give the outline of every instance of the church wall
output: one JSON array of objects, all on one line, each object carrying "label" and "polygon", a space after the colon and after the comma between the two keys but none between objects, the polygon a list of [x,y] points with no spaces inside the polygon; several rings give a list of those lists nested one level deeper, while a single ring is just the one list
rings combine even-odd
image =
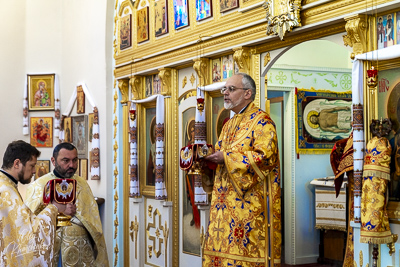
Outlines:
[{"label": "church wall", "polygon": [[[29,142],[29,136],[22,135],[22,104],[27,74],[46,73],[54,73],[58,74],[61,103],[61,113],[66,112],[66,108],[73,91],[79,82],[85,82],[99,110],[100,140],[100,172],[101,180],[96,181],[89,178],[88,182],[95,196],[105,198],[106,202],[100,209],[104,229],[109,229],[113,223],[109,216],[105,216],[108,211],[108,205],[111,204],[112,194],[106,190],[111,187],[108,177],[110,157],[107,152],[112,128],[106,125],[111,125],[112,89],[112,78],[107,78],[107,64],[111,65],[111,59],[107,59],[106,46],[106,23],[112,24],[112,18],[107,22],[107,1],[61,1],[40,0],[36,1],[1,1],[0,18],[0,34],[2,41],[0,52],[0,71],[0,84],[7,85],[0,88],[2,97],[1,114],[0,120],[8,131],[3,131],[0,143],[0,151],[1,155],[10,141],[20,139]],[[50,160],[53,148],[39,148],[42,153],[39,159],[44,160]],[[33,117],[45,116],[54,117],[54,111],[30,112]],[[110,231],[105,230],[105,236],[108,249],[111,253],[112,247],[107,241],[112,239]],[[90,103],[86,100],[86,114],[90,113],[92,109]],[[53,137],[53,147],[58,143],[58,138]],[[21,186],[22,196],[25,192],[27,186]],[[76,116],[76,106],[71,114]],[[108,258],[113,259],[110,252]]]}]

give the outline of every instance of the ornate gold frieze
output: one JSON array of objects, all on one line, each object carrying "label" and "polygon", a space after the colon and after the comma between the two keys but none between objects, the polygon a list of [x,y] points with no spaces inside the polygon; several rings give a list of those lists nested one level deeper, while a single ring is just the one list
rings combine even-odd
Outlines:
[{"label": "ornate gold frieze", "polygon": [[195,89],[190,89],[192,90],[188,90],[183,93],[178,99],[179,104],[180,104],[182,100],[183,101],[189,98],[189,97],[196,96],[197,96],[197,90]]},{"label": "ornate gold frieze", "polygon": [[210,74],[209,65],[209,59],[207,58],[197,58],[193,60],[195,62],[193,66],[193,68],[196,72],[199,79],[197,86],[204,86],[210,84],[210,80],[209,78]]},{"label": "ornate gold frieze", "polygon": [[135,242],[135,259],[137,259],[137,245],[138,247],[137,240],[137,236],[139,228],[139,224],[137,220],[137,216],[135,214],[135,221],[131,221],[130,230],[131,231],[130,234],[132,242]]},{"label": "ornate gold frieze", "polygon": [[121,104],[126,104],[129,100],[129,79],[119,79],[118,82],[118,87],[121,93]]},{"label": "ornate gold frieze", "polygon": [[300,15],[301,0],[279,0],[281,1],[266,0],[263,6],[266,10],[266,18],[268,22],[267,29],[267,35],[277,35],[282,41],[286,32],[292,31],[293,27],[301,26]]},{"label": "ornate gold frieze", "polygon": [[[260,53],[296,44],[310,40],[320,38],[334,34],[340,33],[345,31],[345,20],[335,25],[321,29],[317,29],[312,31],[306,32],[293,33],[285,38],[285,42],[277,41],[264,43],[257,46],[257,51]],[[205,53],[232,47],[236,44],[265,37],[265,25],[250,28],[242,31],[227,35],[221,38],[204,41],[202,45],[204,46]],[[183,61],[195,56],[198,53],[197,46],[192,46],[194,47],[182,48],[181,50],[163,54],[159,56],[141,61],[134,62],[134,67],[136,71],[142,71],[151,69],[153,66],[166,65],[175,63],[179,61]],[[128,65],[118,68],[117,77],[128,75],[131,73],[131,67]]]},{"label": "ornate gold frieze", "polygon": [[132,100],[136,100],[141,99],[142,91],[142,84],[143,76],[133,76],[130,80],[131,89],[132,99]]},{"label": "ornate gold frieze", "polygon": [[239,68],[239,71],[242,72],[249,74],[250,74],[251,62],[251,49],[248,47],[239,47],[237,48],[233,48],[234,53],[233,56],[233,57]]},{"label": "ornate gold frieze", "polygon": [[159,77],[162,83],[162,87],[161,94],[165,96],[166,95],[170,95],[171,93],[171,85],[172,79],[171,81],[172,71],[174,69],[170,68],[163,68],[159,69]]},{"label": "ornate gold frieze", "polygon": [[366,15],[356,15],[345,18],[346,22],[347,22],[345,27],[347,34],[343,36],[343,40],[345,45],[353,48],[353,53],[351,54],[351,58],[354,59],[356,55],[364,53],[367,51],[367,19]]}]

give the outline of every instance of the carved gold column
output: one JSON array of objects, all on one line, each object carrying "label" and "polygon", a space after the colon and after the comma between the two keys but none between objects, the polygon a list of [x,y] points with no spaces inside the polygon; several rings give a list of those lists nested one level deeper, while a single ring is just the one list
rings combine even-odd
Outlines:
[{"label": "carved gold column", "polygon": [[[122,134],[123,146],[122,144],[123,152],[123,173],[122,171],[123,179],[123,197],[122,197],[124,205],[123,206],[123,221],[128,223],[129,219],[129,161],[129,147],[130,149],[129,142],[129,116],[128,112],[129,112],[127,104],[129,100],[129,79],[119,79],[118,82],[118,87],[121,93],[122,115],[123,123],[122,130]],[[124,238],[124,248],[129,249],[129,228],[125,226],[123,230]],[[129,253],[125,253],[124,260],[124,266],[129,266]]]},{"label": "carved gold column", "polygon": [[195,59],[194,60],[195,63],[194,63],[193,67],[197,74],[199,78],[199,83],[196,85],[199,86],[203,86],[207,85],[211,83],[210,74],[210,68],[209,59],[207,58],[197,58]]},{"label": "carved gold column", "polygon": [[129,81],[131,88],[132,100],[136,100],[141,99],[142,93],[142,83],[143,77],[141,76],[133,76]]},{"label": "carved gold column", "polygon": [[163,68],[159,69],[159,77],[162,83],[162,87],[161,94],[165,96],[166,95],[170,95],[171,93],[171,81],[172,83],[171,74],[172,68]]},{"label": "carved gold column", "polygon": [[344,44],[353,48],[353,52],[351,55],[351,59],[354,59],[356,55],[365,53],[367,50],[367,15],[357,15],[350,16],[345,18],[346,22],[345,28],[348,35],[344,35],[343,38]]}]

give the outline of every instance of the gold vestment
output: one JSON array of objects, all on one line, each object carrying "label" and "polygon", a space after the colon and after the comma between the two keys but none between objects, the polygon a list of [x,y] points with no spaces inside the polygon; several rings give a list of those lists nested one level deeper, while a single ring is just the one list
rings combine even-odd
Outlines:
[{"label": "gold vestment", "polygon": [[203,266],[280,266],[281,260],[281,202],[278,146],[275,125],[268,115],[251,103],[243,113],[237,114],[225,124],[215,147],[216,151],[223,151],[225,165],[218,165],[213,189],[210,212],[210,221],[203,247]]},{"label": "gold vestment", "polygon": [[[73,226],[64,226],[57,229],[57,233],[54,250],[54,261],[57,267],[58,257],[61,248],[61,254],[63,261],[63,266],[74,266],[79,263],[82,266],[109,266],[105,242],[97,204],[90,188],[86,181],[81,177],[74,175],[71,179],[77,180],[76,197],[76,214],[71,220]],[[52,171],[31,183],[27,190],[26,204],[36,213],[40,211],[44,206],[43,201],[43,190],[45,185],[49,180],[57,178]],[[93,239],[93,246],[91,243]]]},{"label": "gold vestment", "polygon": [[55,206],[51,204],[36,216],[24,203],[17,188],[17,184],[10,180],[4,173],[0,172],[0,266],[19,266],[23,267],[36,266],[51,266],[51,261],[53,257],[53,245],[56,226],[56,218],[58,210]]}]

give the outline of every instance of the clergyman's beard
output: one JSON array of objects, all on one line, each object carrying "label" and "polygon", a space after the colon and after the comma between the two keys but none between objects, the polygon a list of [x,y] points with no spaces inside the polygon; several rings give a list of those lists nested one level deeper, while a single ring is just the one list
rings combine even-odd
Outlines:
[{"label": "clergyman's beard", "polygon": [[231,101],[228,103],[224,102],[224,108],[228,110],[231,110],[237,106],[242,102],[243,98],[243,96],[242,96],[236,101],[238,102],[234,103]]},{"label": "clergyman's beard", "polygon": [[[76,171],[77,170],[73,168],[63,169],[57,164],[55,166],[55,170],[61,177],[65,178],[69,178],[73,177]],[[75,170],[72,172],[68,172],[68,170]]]},{"label": "clergyman's beard", "polygon": [[27,178],[29,179],[24,179],[25,170],[24,166],[21,171],[18,174],[18,178],[20,183],[23,184],[28,184],[31,182],[31,178],[33,177]]}]

